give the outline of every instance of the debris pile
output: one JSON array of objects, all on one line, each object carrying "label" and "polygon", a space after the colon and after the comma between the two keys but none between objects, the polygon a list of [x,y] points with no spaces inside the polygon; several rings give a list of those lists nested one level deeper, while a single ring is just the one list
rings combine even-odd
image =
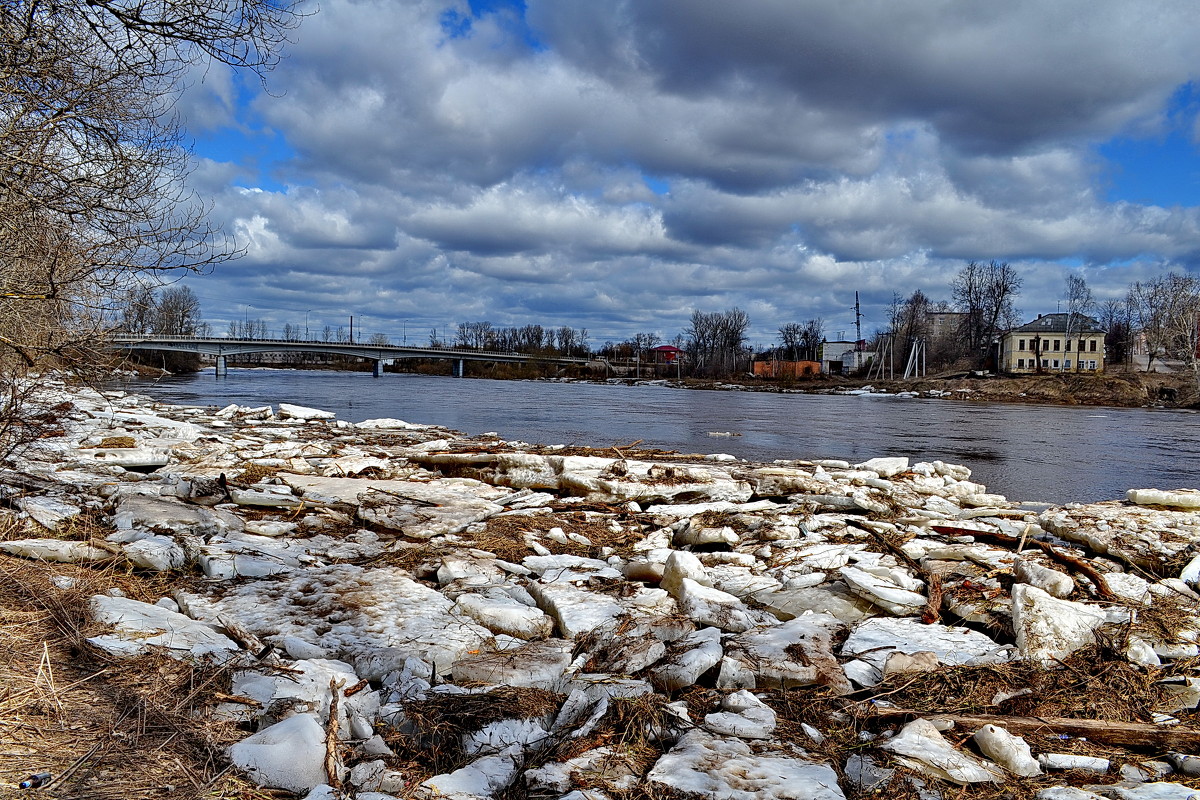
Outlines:
[{"label": "debris pile", "polygon": [[727,456],[538,446],[387,419],[354,424],[296,405],[211,409],[163,406],[132,394],[56,388],[59,435],[43,440],[0,478],[7,559],[59,563],[55,586],[68,593],[80,572],[138,575],[162,590],[155,602],[142,602],[113,585],[86,598],[89,652],[117,663],[169,657],[217,669],[195,720],[226,723],[237,739],[219,753],[253,784],[309,798],[679,798],[1036,797],[1051,800],[1192,798],[1200,785],[1200,618],[1200,490],[1131,490],[1126,500],[1060,507],[1021,507],[973,482],[964,466],[899,458],[757,464]]}]

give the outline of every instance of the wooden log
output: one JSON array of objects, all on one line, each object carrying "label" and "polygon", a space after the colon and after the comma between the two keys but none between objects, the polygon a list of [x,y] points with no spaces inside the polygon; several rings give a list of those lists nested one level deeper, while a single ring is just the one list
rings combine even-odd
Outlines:
[{"label": "wooden log", "polygon": [[1040,735],[1065,735],[1109,745],[1143,750],[1193,752],[1200,750],[1200,730],[1176,726],[1053,717],[1025,717],[1001,715],[974,715],[916,711],[908,709],[875,707],[871,716],[883,720],[920,718],[951,721],[967,730],[976,730],[986,724],[993,724],[1019,736]]}]

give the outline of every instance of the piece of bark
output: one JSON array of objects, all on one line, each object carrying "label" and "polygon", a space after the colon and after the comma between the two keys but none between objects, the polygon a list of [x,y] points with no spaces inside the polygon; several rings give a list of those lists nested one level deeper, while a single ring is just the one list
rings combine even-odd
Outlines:
[{"label": "piece of bark", "polygon": [[926,577],[928,600],[922,612],[922,621],[928,625],[940,621],[941,609],[943,601],[943,589],[940,575],[933,573],[927,573]]},{"label": "piece of bark", "polygon": [[1003,728],[1013,735],[1022,736],[1045,734],[1078,737],[1109,745],[1147,750],[1194,752],[1200,749],[1200,730],[1175,726],[1162,726],[1153,724],[1050,717],[1028,717],[997,715],[971,715],[916,711],[907,709],[874,707],[873,716],[882,719],[918,718],[952,721],[966,730],[976,730],[986,724],[992,724]]}]

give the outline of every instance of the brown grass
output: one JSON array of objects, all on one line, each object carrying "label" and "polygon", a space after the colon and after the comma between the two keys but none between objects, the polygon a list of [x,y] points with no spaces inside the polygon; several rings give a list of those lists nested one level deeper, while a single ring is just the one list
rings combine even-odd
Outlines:
[{"label": "brown grass", "polygon": [[243,488],[247,488],[259,482],[264,478],[273,476],[279,472],[281,468],[274,466],[269,466],[256,463],[251,463],[235,477],[229,480],[230,483]]},{"label": "brown grass", "polygon": [[424,700],[411,701],[404,704],[404,716],[416,732],[411,734],[386,729],[381,733],[394,751],[399,762],[409,766],[420,765],[420,776],[414,776],[414,782],[418,783],[432,776],[461,768],[475,758],[462,754],[461,737],[495,722],[507,719],[523,719],[556,713],[563,701],[563,696],[543,689],[501,686],[483,693],[463,694],[429,693]]},{"label": "brown grass", "polygon": [[[0,784],[11,787],[30,773],[48,771],[55,777],[46,796],[93,800],[157,798],[265,798],[270,796],[225,771],[223,748],[246,735],[229,724],[213,722],[206,713],[212,692],[229,690],[227,669],[204,662],[186,663],[156,654],[117,660],[86,644],[85,637],[98,631],[85,615],[86,596],[120,583],[129,595],[147,598],[156,593],[136,576],[5,558],[0,559],[0,620],[5,634],[0,644],[0,732],[5,758]],[[63,592],[49,582],[55,574],[73,575],[79,582],[75,589]]]},{"label": "brown grass", "polygon": [[[538,514],[527,516],[502,516],[489,519],[483,532],[472,536],[475,547],[494,553],[499,558],[517,563],[534,552],[525,542],[525,534],[533,533],[540,543],[553,553],[598,559],[603,548],[611,548],[618,553],[628,552],[628,548],[642,537],[641,532],[624,527],[619,533],[609,528],[608,519],[589,518],[582,510],[552,514]],[[591,545],[574,542],[561,543],[546,538],[545,534],[556,526],[568,534],[578,534],[588,539]]]}]

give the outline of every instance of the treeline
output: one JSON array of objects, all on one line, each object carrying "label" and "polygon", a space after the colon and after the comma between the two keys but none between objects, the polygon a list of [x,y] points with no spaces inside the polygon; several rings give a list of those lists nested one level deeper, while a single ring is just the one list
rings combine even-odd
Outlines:
[{"label": "treeline", "polygon": [[489,321],[458,323],[453,341],[448,343],[439,337],[436,327],[430,331],[429,345],[435,347],[454,347],[499,352],[519,352],[551,356],[587,358],[590,354],[587,329],[577,329],[570,327],[545,327],[535,324],[512,327],[494,327]]},{"label": "treeline", "polygon": [[[211,336],[211,326],[203,321],[199,299],[190,288],[181,286],[158,288],[146,285],[141,285],[126,292],[117,305],[115,328],[124,333],[165,336]],[[168,351],[131,351],[129,358],[135,362],[175,372],[194,372],[200,368],[199,354]]]}]

